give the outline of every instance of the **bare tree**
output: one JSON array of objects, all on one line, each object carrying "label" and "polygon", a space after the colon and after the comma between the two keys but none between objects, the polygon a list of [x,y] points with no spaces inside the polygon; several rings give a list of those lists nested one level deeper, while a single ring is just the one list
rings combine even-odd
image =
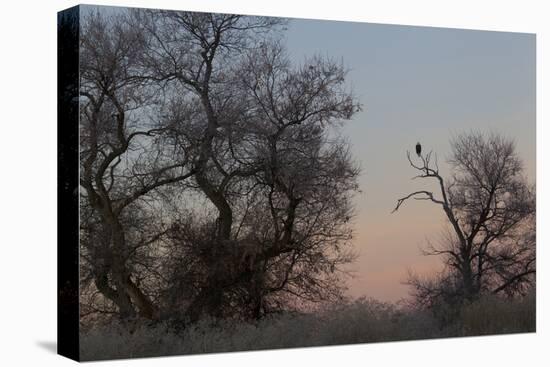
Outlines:
[{"label": "bare tree", "polygon": [[156,308],[150,297],[138,286],[129,261],[143,243],[151,243],[146,239],[132,244],[129,238],[129,228],[136,219],[136,213],[140,213],[139,200],[160,186],[184,180],[193,174],[193,170],[188,168],[186,159],[172,161],[165,151],[155,144],[155,136],[167,130],[147,120],[145,111],[154,107],[154,92],[149,86],[132,76],[138,72],[137,55],[144,50],[144,38],[126,23],[123,16],[104,17],[93,13],[84,24],[81,39],[81,125],[80,158],[81,167],[80,184],[83,188],[84,206],[92,209],[87,222],[83,222],[82,231],[88,231],[82,242],[84,259],[88,256],[94,284],[101,294],[116,304],[122,318],[133,317],[138,310],[139,315],[148,318],[155,318]]},{"label": "bare tree", "polygon": [[[263,44],[258,51],[247,56],[242,81],[251,101],[257,121],[255,136],[260,138],[257,151],[265,168],[254,179],[262,193],[264,214],[255,217],[270,221],[263,226],[266,230],[260,242],[263,250],[256,257],[259,266],[264,268],[254,303],[258,311],[274,309],[286,299],[315,302],[340,296],[338,277],[341,265],[351,261],[353,255],[344,249],[353,236],[348,223],[353,215],[350,201],[352,193],[358,189],[356,180],[359,170],[352,160],[347,142],[333,135],[332,129],[339,122],[350,118],[359,108],[352,94],[344,88],[345,70],[341,65],[319,57],[310,58],[297,67],[292,67],[283,47],[277,42]],[[252,221],[255,229],[259,224]]]},{"label": "bare tree", "polygon": [[413,192],[399,199],[394,210],[395,212],[409,199],[429,201],[441,207],[445,214],[451,229],[438,246],[430,245],[425,254],[444,256],[446,268],[438,281],[427,281],[412,277],[411,283],[418,297],[428,300],[441,297],[457,302],[464,299],[470,300],[485,292],[516,294],[534,282],[535,266],[535,249],[534,226],[535,204],[534,190],[528,185],[524,176],[522,163],[515,151],[514,143],[498,134],[486,135],[474,132],[457,136],[451,141],[452,153],[448,161],[451,171],[451,178],[447,181],[440,175],[438,165],[431,152],[423,155],[416,161],[407,153],[410,165],[420,173],[414,179],[435,180],[439,189],[435,192],[424,190]]},{"label": "bare tree", "polygon": [[92,14],[85,23],[82,40],[81,125],[82,246],[84,314],[117,314],[125,319],[136,314],[147,318],[178,317],[194,321],[203,316],[256,318],[301,304],[337,299],[342,296],[342,266],[354,258],[348,246],[353,234],[350,226],[353,215],[351,197],[357,189],[358,166],[353,162],[347,141],[338,136],[338,124],[351,118],[360,107],[345,85],[345,71],[342,65],[321,57],[306,59],[302,65],[292,66],[279,39],[278,27],[286,22],[278,19],[199,13],[139,10],[106,18]]},{"label": "bare tree", "polygon": [[[216,219],[193,224],[187,219],[174,228],[172,236],[186,255],[177,256],[183,263],[171,267],[177,270],[173,284],[180,289],[176,293],[188,295],[187,315],[194,320],[204,313],[216,316],[237,312],[257,317],[283,303],[280,293],[310,300],[318,300],[336,292],[336,266],[351,259],[348,253],[338,252],[338,247],[350,239],[349,221],[352,216],[349,200],[350,191],[356,190],[357,169],[351,161],[346,141],[329,136],[329,131],[339,121],[349,119],[359,108],[353,97],[344,87],[344,71],[342,66],[321,58],[312,58],[298,68],[293,69],[277,39],[277,28],[285,22],[277,19],[206,14],[145,11],[134,13],[134,19],[153,41],[140,60],[149,72],[142,79],[156,81],[181,92],[177,102],[171,105],[166,115],[179,126],[177,138],[198,147],[192,163],[195,173],[193,181],[217,213]],[[182,116],[194,116],[194,122],[188,124]],[[264,301],[273,294],[271,305]]]}]

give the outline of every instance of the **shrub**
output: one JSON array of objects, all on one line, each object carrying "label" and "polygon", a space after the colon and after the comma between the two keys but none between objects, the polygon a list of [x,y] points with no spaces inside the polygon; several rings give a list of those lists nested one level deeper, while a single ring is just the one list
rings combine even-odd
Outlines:
[{"label": "shrub", "polygon": [[461,314],[460,323],[463,329],[463,335],[484,335],[508,333],[535,332],[536,326],[536,298],[534,292],[523,298],[517,299],[507,299],[490,295],[484,296],[477,301],[463,307]]}]

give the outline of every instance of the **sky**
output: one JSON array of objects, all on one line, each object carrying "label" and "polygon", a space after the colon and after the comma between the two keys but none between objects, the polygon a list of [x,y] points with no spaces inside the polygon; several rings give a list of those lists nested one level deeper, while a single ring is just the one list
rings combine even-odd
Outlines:
[{"label": "sky", "polygon": [[288,50],[294,62],[300,62],[307,56],[318,54],[342,60],[349,71],[348,82],[364,109],[343,127],[342,134],[349,137],[354,155],[363,167],[359,185],[363,193],[356,197],[357,216],[354,223],[356,234],[353,245],[359,254],[358,260],[350,267],[354,276],[349,282],[349,295],[371,297],[386,301],[396,301],[408,295],[408,287],[403,284],[409,270],[423,275],[439,270],[441,259],[423,256],[421,250],[428,240],[436,241],[446,223],[441,209],[426,201],[408,201],[398,212],[391,214],[399,197],[426,186],[426,182],[410,181],[415,173],[407,161],[406,150],[413,151],[417,141],[422,143],[424,151],[432,150],[437,155],[442,175],[449,173],[445,161],[449,153],[449,139],[454,135],[469,131],[498,132],[515,140],[519,156],[523,159],[528,180],[535,183],[535,36],[531,34],[329,21],[295,19],[290,22],[286,36]]},{"label": "sky", "polygon": [[[423,150],[437,153],[441,173],[444,177],[448,172],[445,161],[449,153],[449,140],[454,135],[470,131],[497,132],[515,140],[518,154],[523,159],[528,180],[535,183],[535,88],[535,38],[533,34],[424,27],[319,20],[291,19],[285,33],[286,46],[293,62],[300,63],[308,56],[319,55],[341,60],[348,69],[347,82],[364,108],[342,127],[341,133],[349,138],[354,157],[361,165],[360,194],[355,197],[356,217],[354,223],[356,235],[352,245],[360,257],[348,268],[354,276],[348,281],[348,295],[355,297],[365,296],[391,302],[407,297],[409,288],[404,284],[410,271],[427,276],[440,268],[441,258],[422,256],[421,250],[429,240],[436,242],[446,222],[441,208],[424,201],[409,201],[396,213],[391,214],[398,198],[419,189],[438,189],[425,181],[410,181],[416,172],[410,167],[406,157],[407,150],[414,151],[415,142],[422,142]],[[124,8],[101,7],[101,11],[114,12]],[[84,13],[98,7],[84,6]]]}]

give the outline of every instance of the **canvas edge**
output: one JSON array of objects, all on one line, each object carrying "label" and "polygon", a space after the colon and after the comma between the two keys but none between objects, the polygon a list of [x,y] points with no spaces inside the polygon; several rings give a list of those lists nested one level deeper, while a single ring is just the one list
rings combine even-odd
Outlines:
[{"label": "canvas edge", "polygon": [[80,362],[79,329],[79,208],[78,197],[79,183],[78,156],[79,135],[78,120],[79,51],[80,5],[59,11],[57,15],[57,147],[57,265],[57,354]]}]

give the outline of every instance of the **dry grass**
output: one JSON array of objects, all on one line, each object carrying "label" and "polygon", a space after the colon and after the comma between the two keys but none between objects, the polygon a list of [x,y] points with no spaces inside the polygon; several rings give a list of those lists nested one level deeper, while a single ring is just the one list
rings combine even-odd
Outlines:
[{"label": "dry grass", "polygon": [[459,318],[451,324],[442,326],[428,311],[401,310],[393,305],[365,299],[360,299],[350,303],[331,307],[319,314],[281,315],[264,319],[255,324],[224,321],[204,320],[176,334],[166,324],[158,324],[154,326],[140,325],[132,332],[117,324],[91,330],[81,334],[81,355],[83,360],[88,360],[222,352],[362,343],[449,337],[528,332],[535,332],[535,295],[518,300],[511,301],[493,297],[486,297],[462,308]]}]

